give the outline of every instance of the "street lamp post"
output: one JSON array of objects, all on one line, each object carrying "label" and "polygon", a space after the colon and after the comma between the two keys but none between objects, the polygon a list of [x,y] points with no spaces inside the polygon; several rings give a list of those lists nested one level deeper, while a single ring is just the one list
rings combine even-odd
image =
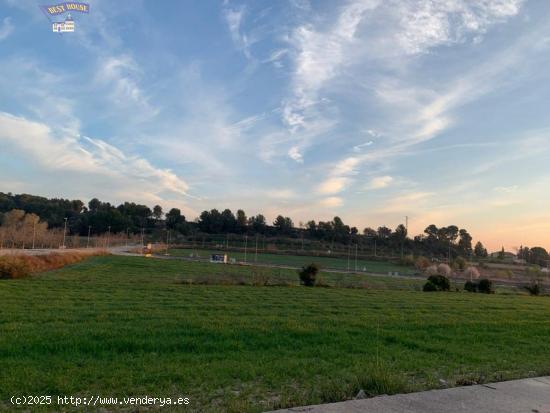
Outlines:
[{"label": "street lamp post", "polygon": [[65,242],[66,238],[67,224],[67,217],[65,217],[64,220],[64,226],[63,241],[62,248],[65,249],[66,247]]}]

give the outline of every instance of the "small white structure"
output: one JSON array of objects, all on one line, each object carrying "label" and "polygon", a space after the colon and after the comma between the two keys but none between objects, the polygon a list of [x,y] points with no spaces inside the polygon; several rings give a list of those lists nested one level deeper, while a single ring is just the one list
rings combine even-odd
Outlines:
[{"label": "small white structure", "polygon": [[74,22],[74,21],[69,13],[64,22],[53,22],[52,24],[52,28],[53,32],[61,33],[68,32],[74,32],[75,27]]},{"label": "small white structure", "polygon": [[222,263],[226,264],[228,259],[227,254],[212,254],[210,260],[211,263]]}]

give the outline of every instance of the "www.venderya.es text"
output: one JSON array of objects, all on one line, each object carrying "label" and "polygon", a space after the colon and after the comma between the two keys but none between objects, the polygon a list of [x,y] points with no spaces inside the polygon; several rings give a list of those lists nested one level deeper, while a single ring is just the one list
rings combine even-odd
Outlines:
[{"label": "www.venderya.es text", "polygon": [[80,396],[61,396],[39,395],[26,395],[22,396],[12,396],[9,401],[14,405],[20,406],[45,405],[74,406],[111,406],[115,405],[122,406],[156,406],[160,407],[169,406],[182,406],[190,404],[190,399],[184,396],[178,397],[157,397],[149,396],[127,397],[106,397],[98,395]]}]

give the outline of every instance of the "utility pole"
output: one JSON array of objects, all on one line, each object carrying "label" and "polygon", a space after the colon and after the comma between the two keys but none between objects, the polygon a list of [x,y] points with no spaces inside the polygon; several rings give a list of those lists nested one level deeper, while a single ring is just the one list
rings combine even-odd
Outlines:
[{"label": "utility pole", "polygon": [[143,249],[144,246],[144,227],[142,227],[141,230],[141,243]]},{"label": "utility pole", "polygon": [[111,226],[108,226],[107,242],[107,248],[109,248],[110,244],[110,232]]},{"label": "utility pole", "polygon": [[377,241],[378,240],[374,239],[374,257],[378,256],[377,255]]},{"label": "utility pole", "polygon": [[87,241],[86,248],[89,248],[90,239],[91,227],[90,225],[88,228]]},{"label": "utility pole", "polygon": [[245,242],[244,259],[245,264],[247,261],[247,241],[248,237],[249,236],[245,235]]},{"label": "utility pole", "polygon": [[166,250],[165,255],[170,255],[168,254],[169,242],[169,236],[170,232],[167,228],[167,235]]},{"label": "utility pole", "polygon": [[62,248],[64,249],[66,248],[65,243],[67,227],[67,217],[65,217],[64,220],[64,226],[63,241]]},{"label": "utility pole", "polygon": [[127,234],[126,241],[126,247],[128,247],[129,235],[129,227],[127,227],[126,236]]}]

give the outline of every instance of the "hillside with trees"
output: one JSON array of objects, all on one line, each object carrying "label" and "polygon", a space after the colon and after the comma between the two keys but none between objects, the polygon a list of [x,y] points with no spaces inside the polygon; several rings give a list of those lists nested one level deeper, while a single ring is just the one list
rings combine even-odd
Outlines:
[{"label": "hillside with trees", "polygon": [[[139,235],[143,233],[149,240],[165,240],[168,230],[171,241],[176,242],[191,237],[213,239],[217,236],[236,237],[242,236],[259,237],[278,240],[290,239],[301,240],[302,244],[314,242],[326,249],[334,248],[359,247],[363,251],[368,249],[381,256],[402,256],[410,254],[439,258],[473,257],[484,258],[488,254],[480,241],[472,246],[472,237],[466,229],[451,225],[443,227],[429,225],[422,234],[410,237],[404,225],[399,225],[394,229],[383,226],[375,228],[367,227],[362,230],[345,224],[340,217],[335,217],[330,221],[319,221],[311,220],[304,224],[296,225],[291,218],[280,215],[271,223],[261,214],[249,217],[241,208],[234,213],[229,209],[204,211],[195,220],[188,220],[176,207],[165,212],[160,205],[148,206],[127,201],[117,206],[93,198],[86,205],[83,201],[58,198],[48,198],[25,194],[0,193],[0,217],[5,237],[18,232],[18,226],[28,226],[34,222],[41,222],[39,231],[63,229],[67,217],[67,235],[79,236],[113,234]],[[529,262],[539,262],[547,259],[546,250],[536,246],[529,251]]]}]

